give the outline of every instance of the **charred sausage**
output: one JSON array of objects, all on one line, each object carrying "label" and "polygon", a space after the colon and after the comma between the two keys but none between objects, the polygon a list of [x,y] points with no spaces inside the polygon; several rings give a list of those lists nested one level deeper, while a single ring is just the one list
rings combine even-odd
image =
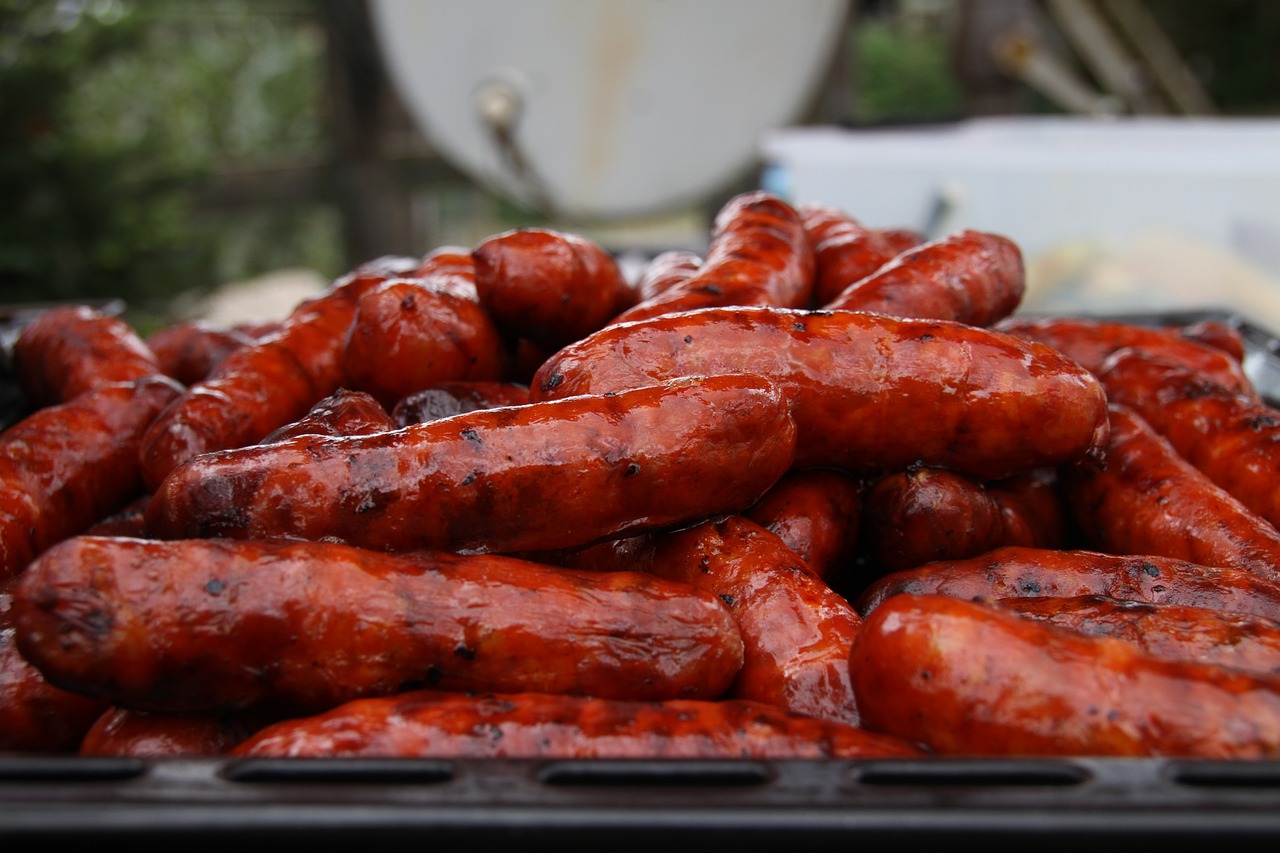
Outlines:
[{"label": "charred sausage", "polygon": [[397,403],[390,414],[398,426],[420,423],[469,411],[514,405],[521,405],[529,402],[528,386],[522,383],[505,381],[454,381],[440,383],[407,396]]},{"label": "charred sausage", "polygon": [[373,396],[363,392],[341,388],[314,405],[303,417],[268,434],[260,443],[267,444],[307,435],[345,436],[373,434],[396,429],[397,425],[392,417]]}]

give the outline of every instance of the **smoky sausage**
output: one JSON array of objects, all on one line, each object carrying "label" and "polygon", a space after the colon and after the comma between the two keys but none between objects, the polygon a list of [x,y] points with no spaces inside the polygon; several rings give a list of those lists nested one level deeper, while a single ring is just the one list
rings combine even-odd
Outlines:
[{"label": "smoky sausage", "polygon": [[390,414],[398,426],[420,423],[465,412],[502,406],[521,405],[529,402],[529,393],[527,384],[509,381],[452,381],[440,383],[413,393],[400,400]]},{"label": "smoky sausage", "polygon": [[145,338],[145,342],[154,354],[160,371],[186,386],[205,380],[217,365],[233,352],[253,343],[257,339],[243,330],[216,325],[207,321],[197,320],[167,325]]},{"label": "smoky sausage", "polygon": [[871,274],[908,247],[899,240],[888,237],[880,230],[865,225],[844,210],[829,204],[811,202],[798,205],[797,209],[814,255],[815,266],[812,302],[815,306],[825,305],[847,287]]},{"label": "smoky sausage", "polygon": [[811,572],[824,579],[837,575],[854,556],[859,540],[860,517],[865,493],[865,482],[845,471],[833,468],[792,470],[786,474],[743,514],[778,537],[805,562]]},{"label": "smoky sausage", "polygon": [[397,428],[395,421],[382,405],[369,393],[340,388],[318,402],[300,419],[279,428],[266,436],[260,443],[267,444],[307,435],[345,436],[375,434]]}]

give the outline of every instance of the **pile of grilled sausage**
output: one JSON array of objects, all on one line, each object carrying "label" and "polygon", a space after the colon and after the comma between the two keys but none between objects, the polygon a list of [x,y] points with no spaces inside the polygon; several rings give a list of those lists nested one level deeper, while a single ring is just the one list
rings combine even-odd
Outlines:
[{"label": "pile of grilled sausage", "polygon": [[592,239],[548,228],[521,228],[417,257],[382,257],[355,268],[285,316],[234,327],[180,321],[143,338],[120,318],[80,304],[48,308],[20,329],[9,362],[32,407],[0,436],[0,752],[105,755],[833,758],[1015,755],[1277,757],[1280,747],[1280,413],[1258,395],[1244,370],[1240,330],[1225,321],[1163,326],[1084,317],[1023,317],[1024,263],[1016,243],[972,229],[938,237],[865,225],[843,210],[749,191],[728,201],[713,220],[704,252],[668,250],[631,277]]}]

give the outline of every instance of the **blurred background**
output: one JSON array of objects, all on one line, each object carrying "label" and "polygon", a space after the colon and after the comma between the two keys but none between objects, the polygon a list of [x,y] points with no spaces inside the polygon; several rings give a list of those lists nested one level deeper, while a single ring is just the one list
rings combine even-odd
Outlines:
[{"label": "blurred background", "polygon": [[420,255],[442,244],[471,246],[493,233],[524,225],[562,227],[594,237],[629,264],[674,246],[702,247],[714,212],[734,193],[763,186],[791,200],[835,203],[872,226],[912,226],[935,236],[962,226],[1005,232],[1024,246],[1030,279],[1028,310],[1228,308],[1280,331],[1280,3],[1267,0],[812,0],[806,2],[693,0],[524,0],[0,0],[0,300],[8,312],[53,301],[115,302],[142,332],[195,315],[231,322],[279,315],[357,264],[384,255]]}]

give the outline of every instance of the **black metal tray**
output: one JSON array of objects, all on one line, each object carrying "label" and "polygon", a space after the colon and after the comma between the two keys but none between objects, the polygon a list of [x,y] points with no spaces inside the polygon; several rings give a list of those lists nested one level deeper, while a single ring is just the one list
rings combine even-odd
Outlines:
[{"label": "black metal tray", "polygon": [[[0,754],[0,840],[7,845],[35,841],[110,842],[157,849],[179,843],[325,842],[332,845],[411,843],[432,851],[484,849],[633,850],[849,850],[929,843],[969,849],[1117,850],[1150,844],[1156,849],[1280,850],[1280,762],[1110,758],[982,759],[937,758],[822,761],[641,761],[252,759],[218,758],[132,759]],[[1151,325],[1218,319],[1238,327],[1246,343],[1245,371],[1270,402],[1280,401],[1280,339],[1227,310],[1108,316]]]}]

